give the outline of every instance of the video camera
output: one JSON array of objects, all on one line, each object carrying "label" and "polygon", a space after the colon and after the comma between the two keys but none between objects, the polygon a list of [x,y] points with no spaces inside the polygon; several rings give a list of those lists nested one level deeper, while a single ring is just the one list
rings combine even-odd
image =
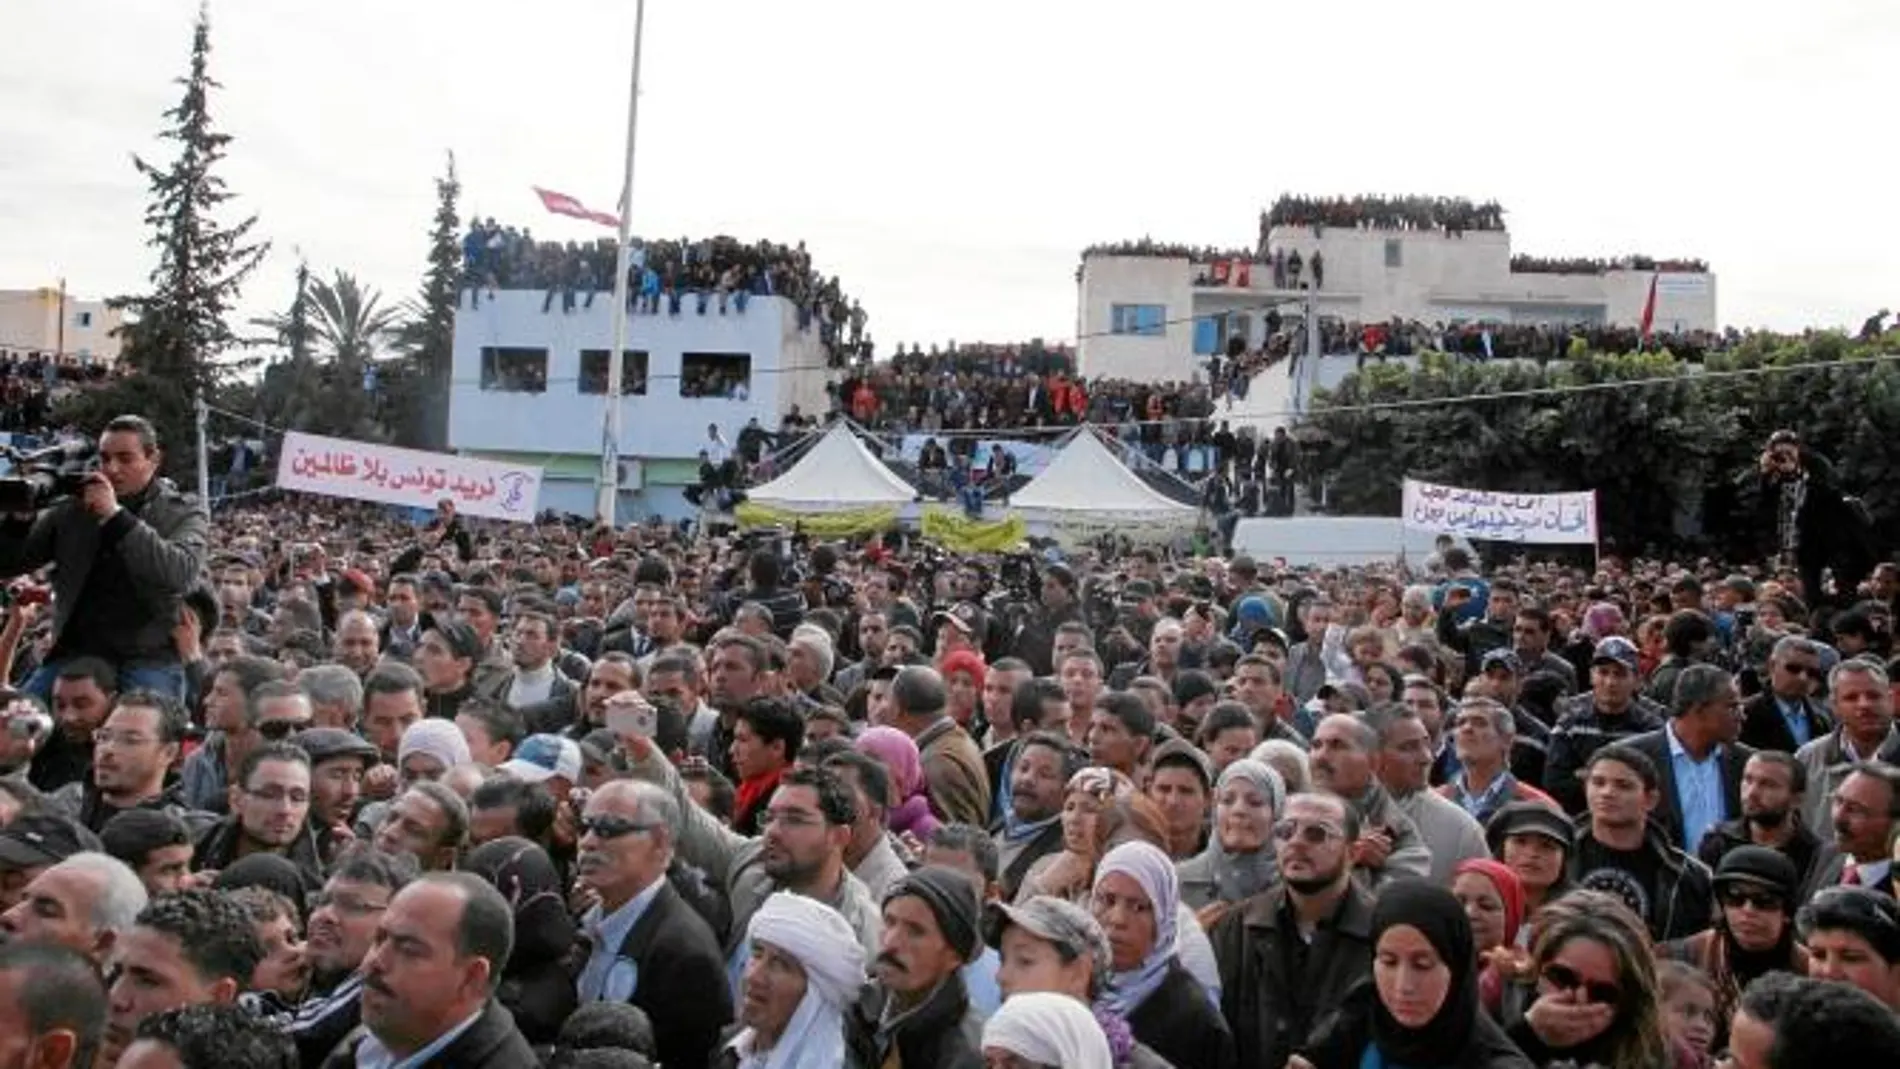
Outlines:
[{"label": "video camera", "polygon": [[87,440],[73,440],[25,453],[10,446],[0,451],[0,456],[12,462],[13,473],[0,479],[0,513],[23,513],[37,511],[56,501],[77,495],[83,487],[87,475],[99,469],[97,443]]}]

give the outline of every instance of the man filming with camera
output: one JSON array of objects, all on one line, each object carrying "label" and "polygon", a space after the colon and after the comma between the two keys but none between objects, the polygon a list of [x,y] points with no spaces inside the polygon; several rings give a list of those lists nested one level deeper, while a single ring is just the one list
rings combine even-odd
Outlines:
[{"label": "man filming with camera", "polygon": [[122,691],[149,690],[183,701],[186,677],[172,637],[187,593],[204,578],[209,519],[205,505],[157,476],[162,456],[154,427],[145,418],[128,414],[109,421],[99,439],[97,468],[79,475],[74,493],[48,502],[34,501],[34,512],[10,511],[0,521],[0,579],[33,572],[51,563],[54,609],[53,644],[47,657],[22,688],[45,699],[51,693],[61,663],[79,657],[95,657],[114,667]]}]

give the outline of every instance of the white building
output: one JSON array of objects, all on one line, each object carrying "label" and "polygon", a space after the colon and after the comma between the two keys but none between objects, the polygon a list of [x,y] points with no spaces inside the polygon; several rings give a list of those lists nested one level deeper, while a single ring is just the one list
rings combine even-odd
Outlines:
[{"label": "white building", "polygon": [[[629,315],[623,363],[620,523],[656,516],[674,519],[692,514],[682,492],[698,480],[698,456],[714,423],[731,446],[750,418],[773,431],[795,404],[803,414],[821,418],[827,408],[827,355],[815,328],[800,330],[794,305],[779,297],[753,297],[743,313],[718,314],[716,304],[701,315],[688,295],[680,315]],[[545,469],[539,508],[593,516],[604,437],[605,394],[612,337],[612,294],[599,293],[590,307],[563,314],[559,304],[543,314],[543,291],[503,290],[471,310],[465,294],[455,325],[449,428],[449,447],[466,455],[540,465]]]},{"label": "white building", "polygon": [[[1268,249],[1297,252],[1306,265],[1319,253],[1325,276],[1317,297],[1319,315],[1362,324],[1400,319],[1428,324],[1448,323],[1639,325],[1653,277],[1658,281],[1653,327],[1658,333],[1717,329],[1715,275],[1704,272],[1609,270],[1596,275],[1512,271],[1510,237],[1505,231],[1468,231],[1457,237],[1438,232],[1280,226],[1268,232]],[[1079,291],[1081,336],[1077,361],[1081,374],[1151,382],[1190,381],[1208,355],[1225,351],[1229,337],[1242,337],[1252,349],[1265,341],[1265,315],[1276,306],[1287,319],[1301,315],[1305,292],[1275,289],[1272,267],[1257,262],[1247,268],[1247,285],[1236,285],[1231,264],[1226,285],[1209,284],[1210,266],[1179,257],[1089,255],[1083,261]]]},{"label": "white building", "polygon": [[65,293],[55,285],[22,290],[0,290],[0,352],[22,357],[36,353],[61,354],[79,366],[110,365],[117,361],[122,341],[115,333],[123,325],[123,314],[100,300],[85,300]]}]

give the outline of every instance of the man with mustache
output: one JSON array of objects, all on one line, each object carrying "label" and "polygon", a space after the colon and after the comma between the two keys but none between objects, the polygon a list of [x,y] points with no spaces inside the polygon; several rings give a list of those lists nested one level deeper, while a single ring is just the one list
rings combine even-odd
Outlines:
[{"label": "man with mustache", "polygon": [[981,1066],[980,1039],[981,1020],[971,1005],[959,970],[977,953],[978,896],[973,882],[959,871],[940,865],[926,865],[895,883],[883,901],[883,933],[873,967],[874,984],[868,985],[858,1003],[852,1042],[864,1065],[887,1065],[894,1054],[898,1064],[966,1069]]},{"label": "man with mustache", "polygon": [[1833,849],[1808,828],[1801,816],[1803,794],[1807,787],[1806,768],[1788,752],[1762,751],[1753,754],[1744,766],[1740,786],[1740,817],[1717,824],[1702,838],[1697,856],[1713,871],[1718,870],[1726,854],[1744,845],[1756,845],[1781,852],[1793,863],[1804,891],[1832,857]]},{"label": "man with mustache", "polygon": [[657,1059],[663,1065],[705,1066],[717,1046],[720,1029],[732,1020],[732,1002],[718,942],[711,928],[667,881],[681,819],[679,804],[667,791],[646,782],[611,781],[588,798],[582,818],[576,869],[579,884],[600,897],[581,919],[581,930],[592,946],[577,982],[580,1001],[627,1001],[641,1009],[652,1023]]},{"label": "man with mustache", "polygon": [[360,1022],[361,966],[376,935],[377,923],[396,893],[418,876],[413,859],[359,847],[340,856],[324,889],[314,897],[308,921],[305,954],[311,973],[307,994],[299,1004],[289,1007],[266,995],[248,994],[242,998],[245,1006],[292,1037],[304,1065],[318,1065]]},{"label": "man with mustache", "polygon": [[1354,811],[1362,832],[1356,835],[1351,852],[1352,868],[1370,890],[1399,877],[1430,878],[1433,856],[1416,826],[1372,774],[1372,760],[1380,749],[1380,733],[1362,717],[1354,714],[1331,714],[1314,729],[1310,760],[1314,785],[1343,799]]},{"label": "man with mustache", "polygon": [[1900,767],[1880,762],[1869,762],[1854,768],[1843,780],[1832,799],[1831,808],[1838,857],[1821,876],[1821,884],[1865,887],[1894,898],[1896,885],[1891,851],[1896,823],[1900,823]]}]

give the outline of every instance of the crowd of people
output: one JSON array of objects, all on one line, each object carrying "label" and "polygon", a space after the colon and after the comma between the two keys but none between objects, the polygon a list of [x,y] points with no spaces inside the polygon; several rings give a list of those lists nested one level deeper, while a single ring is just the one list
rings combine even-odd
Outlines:
[{"label": "crowd of people", "polygon": [[62,392],[104,382],[114,372],[104,364],[81,359],[73,355],[61,355],[33,350],[0,349],[0,432],[29,435],[44,428],[49,420],[53,403]]},{"label": "crowd of people", "polygon": [[[797,308],[800,329],[816,329],[838,359],[865,346],[867,317],[862,305],[845,294],[839,279],[816,270],[802,241],[792,248],[763,240],[749,245],[726,235],[708,239],[633,240],[628,253],[628,310],[639,315],[744,314],[752,297],[782,296]],[[597,294],[611,294],[615,285],[616,240],[562,243],[535,239],[528,227],[502,226],[491,218],[472,219],[463,240],[463,287],[471,309],[479,308],[483,293],[514,289],[545,290],[542,313],[553,314],[558,300],[561,315],[591,308]]]},{"label": "crowd of people", "polygon": [[1269,228],[1283,226],[1306,226],[1321,232],[1326,227],[1349,229],[1439,231],[1454,237],[1469,231],[1503,231],[1505,210],[1495,201],[1476,203],[1463,197],[1365,195],[1325,197],[1282,195],[1260,217],[1260,246],[1265,247]]},{"label": "crowd of people", "polygon": [[661,526],[475,523],[446,503],[420,528],[366,505],[303,497],[207,512],[156,475],[163,451],[146,421],[126,416],[100,434],[101,467],[74,497],[0,524],[0,574],[13,576],[0,641],[0,1063],[59,1068],[713,1066],[756,1069],[1464,1066],[1631,1069],[1885,1064],[1900,1037],[1900,730],[1894,726],[1900,563],[1858,569],[1822,551],[1834,489],[1813,481],[1797,438],[1771,438],[1759,473],[1780,557],[1758,562],[1603,560],[1592,568],[1480,558],[1446,538],[1430,560],[1326,570],[1103,544],[1034,554],[947,555],[904,536],[822,543],[794,531],[713,537]]},{"label": "crowd of people", "polygon": [[1706,274],[1709,270],[1708,263],[1699,259],[1659,259],[1640,254],[1610,259],[1575,257],[1542,257],[1518,254],[1511,257],[1510,268],[1513,272],[1576,275],[1598,275],[1617,270],[1673,272]]}]

